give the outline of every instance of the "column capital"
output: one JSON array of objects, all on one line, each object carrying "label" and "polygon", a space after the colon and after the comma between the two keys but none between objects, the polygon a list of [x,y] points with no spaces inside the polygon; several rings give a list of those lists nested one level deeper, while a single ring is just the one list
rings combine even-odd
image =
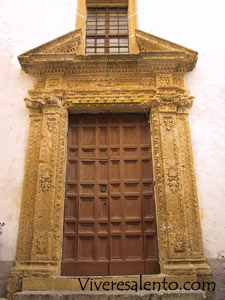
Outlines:
[{"label": "column capital", "polygon": [[46,107],[62,107],[62,101],[64,93],[64,91],[62,90],[56,91],[53,93],[46,93],[34,91],[32,90],[33,91],[29,91],[29,98],[25,98],[24,100],[28,109],[39,109],[39,110]]},{"label": "column capital", "polygon": [[156,92],[152,100],[153,107],[154,106],[158,106],[160,111],[163,112],[175,112],[183,110],[187,110],[192,106],[194,98],[193,96],[189,95],[189,91],[185,89],[170,87],[171,88],[165,87],[159,87],[161,88],[157,88]]}]

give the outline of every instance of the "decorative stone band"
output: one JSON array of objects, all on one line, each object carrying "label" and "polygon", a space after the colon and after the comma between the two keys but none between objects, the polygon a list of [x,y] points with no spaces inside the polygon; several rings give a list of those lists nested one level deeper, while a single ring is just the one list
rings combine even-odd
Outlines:
[{"label": "decorative stone band", "polygon": [[[128,93],[124,92],[123,95],[118,95],[118,92],[111,93],[111,95],[107,95],[101,92],[97,91],[93,91],[86,96],[86,95],[75,93],[71,95],[64,90],[62,90],[58,93],[54,93],[50,92],[49,93],[35,92],[30,91],[30,98],[25,98],[27,108],[32,109],[41,109],[45,107],[66,108],[87,107],[95,106],[99,104],[102,108],[102,105],[109,108],[113,106],[118,105],[131,104],[132,106],[148,108],[160,106],[172,106],[174,110],[174,108],[179,107],[190,108],[192,105],[194,97],[190,96],[187,90],[183,88],[178,88],[174,87],[162,87],[158,88],[154,91],[152,90],[147,93],[140,92],[132,93]],[[74,94],[76,95],[74,98]]]}]

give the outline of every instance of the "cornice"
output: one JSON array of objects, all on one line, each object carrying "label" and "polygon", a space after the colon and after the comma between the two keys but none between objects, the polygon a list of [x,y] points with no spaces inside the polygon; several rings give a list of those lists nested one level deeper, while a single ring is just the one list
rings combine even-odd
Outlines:
[{"label": "cornice", "polygon": [[77,73],[84,74],[88,73],[95,74],[93,73],[134,72],[145,73],[145,72],[157,74],[158,73],[167,73],[180,72],[185,73],[192,68],[192,63],[184,53],[178,52],[166,52],[159,51],[152,53],[144,53],[128,55],[87,55],[65,54],[32,54],[28,56],[19,58],[23,70],[27,73],[30,73],[34,75],[52,73],[70,74]]}]

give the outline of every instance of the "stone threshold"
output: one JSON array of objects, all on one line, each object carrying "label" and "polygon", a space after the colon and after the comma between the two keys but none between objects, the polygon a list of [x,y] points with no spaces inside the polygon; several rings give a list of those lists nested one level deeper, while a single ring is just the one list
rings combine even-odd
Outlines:
[{"label": "stone threshold", "polygon": [[120,292],[116,291],[104,292],[101,291],[97,292],[90,292],[68,291],[23,291],[14,295],[13,300],[31,300],[29,299],[36,300],[205,300],[206,298],[204,291],[177,291],[155,292],[140,291],[136,292]]}]

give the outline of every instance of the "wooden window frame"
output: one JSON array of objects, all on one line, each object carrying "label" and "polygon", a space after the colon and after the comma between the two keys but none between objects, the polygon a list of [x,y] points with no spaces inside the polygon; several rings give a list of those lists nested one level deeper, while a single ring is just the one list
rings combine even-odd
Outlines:
[{"label": "wooden window frame", "polygon": [[[85,54],[120,54],[129,53],[129,40],[128,17],[128,7],[119,7],[121,6],[113,7],[109,6],[101,7],[96,6],[94,7],[87,7],[86,33],[86,37]],[[113,21],[118,24],[113,26],[110,21],[110,17],[112,9],[117,11],[117,20]],[[105,17],[103,22],[104,24],[104,32],[97,32],[101,30],[98,24],[98,18],[103,16]],[[124,27],[119,17],[123,17],[121,10],[126,10],[126,15],[124,20],[125,24]],[[92,15],[95,16],[95,21],[91,21],[91,16],[90,11],[91,9],[96,12]],[[110,40],[114,39],[119,41],[114,45],[110,44]],[[101,46],[97,44],[98,40],[105,40]],[[88,45],[88,40],[92,40],[93,45]],[[92,29],[89,27],[90,23],[94,23]],[[100,14],[101,10],[105,10],[105,12]],[[116,32],[112,32],[114,27]],[[126,32],[122,32],[123,28]],[[93,52],[89,51],[93,49]],[[122,43],[123,40],[124,46]]]}]

